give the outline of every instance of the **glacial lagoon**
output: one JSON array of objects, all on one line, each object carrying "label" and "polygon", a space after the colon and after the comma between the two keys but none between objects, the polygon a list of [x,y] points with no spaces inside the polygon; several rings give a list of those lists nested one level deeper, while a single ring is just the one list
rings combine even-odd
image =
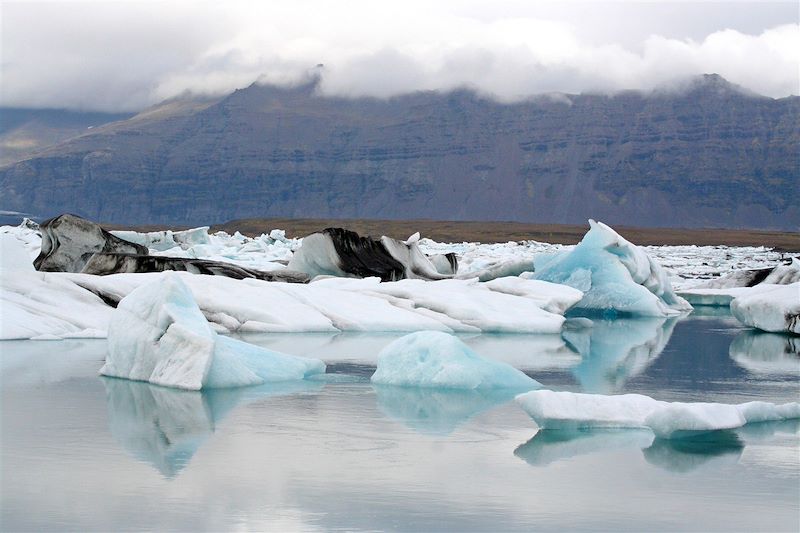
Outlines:
[{"label": "glacial lagoon", "polygon": [[[96,375],[105,357],[106,340],[5,341],[0,346],[2,392],[0,530],[34,530],[380,530],[728,530],[798,531],[800,525],[800,426],[798,421],[755,424],[685,440],[660,440],[641,430],[540,431],[509,394],[431,390],[374,386],[369,382],[378,352],[399,335],[361,334],[267,334],[244,336],[247,341],[287,353],[321,358],[329,372],[317,380],[236,389],[188,392]],[[513,364],[550,389],[607,394],[638,392],[661,400],[737,403],[755,400],[783,403],[800,399],[799,339],[745,329],[724,310],[699,307],[688,318],[597,321],[591,329],[567,329],[560,335],[464,335],[460,338],[480,354]]]}]

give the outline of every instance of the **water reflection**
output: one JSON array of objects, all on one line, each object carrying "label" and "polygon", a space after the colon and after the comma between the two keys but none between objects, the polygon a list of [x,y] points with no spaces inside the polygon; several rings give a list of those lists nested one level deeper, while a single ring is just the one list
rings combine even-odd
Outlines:
[{"label": "water reflection", "polygon": [[712,460],[722,460],[737,463],[746,445],[736,432],[728,430],[699,433],[679,439],[663,439],[655,438],[652,432],[645,430],[620,430],[598,429],[596,430],[541,430],[528,441],[515,450],[514,454],[533,466],[545,466],[554,462],[590,454],[635,449],[641,450],[645,459],[649,464],[671,472],[684,473],[694,470]]},{"label": "water reflection", "polygon": [[513,399],[520,391],[504,389],[487,391],[467,390],[450,390],[374,385],[379,409],[387,416],[401,422],[410,428],[422,434],[447,435],[453,432],[457,427],[478,414]]},{"label": "water reflection", "polygon": [[114,438],[134,457],[153,466],[165,477],[172,478],[185,468],[198,449],[214,432],[217,424],[236,406],[262,397],[284,395],[321,389],[324,384],[320,382],[297,381],[267,384],[258,387],[223,389],[204,391],[188,391],[162,387],[143,382],[112,378],[101,378],[106,391],[109,427]]},{"label": "water reflection", "polygon": [[777,333],[771,333],[754,330],[746,330],[739,333],[730,344],[729,355],[738,365],[752,373],[763,374],[800,374],[800,337]]},{"label": "water reflection", "polygon": [[727,430],[702,433],[679,439],[656,439],[650,447],[643,449],[643,454],[648,463],[676,473],[688,473],[711,461],[724,461],[734,463],[738,462],[745,445],[736,432]]},{"label": "water reflection", "polygon": [[627,380],[642,373],[660,354],[668,343],[678,318],[631,318],[612,320],[593,320],[593,327],[576,330],[565,330],[562,334],[563,338],[582,355],[582,361],[571,370],[585,392],[607,394],[621,390],[624,386]]}]

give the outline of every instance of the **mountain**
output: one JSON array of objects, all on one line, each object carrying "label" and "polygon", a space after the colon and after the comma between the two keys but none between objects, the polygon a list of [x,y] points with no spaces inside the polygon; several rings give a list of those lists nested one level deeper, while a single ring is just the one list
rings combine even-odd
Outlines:
[{"label": "mountain", "polygon": [[31,157],[43,149],[73,137],[80,135],[97,126],[129,118],[133,115],[96,112],[83,112],[55,109],[31,109],[0,107],[0,165],[5,165]]},{"label": "mountain", "polygon": [[291,88],[255,85],[214,100],[180,98],[163,103],[126,120],[108,124],[38,152],[35,156],[0,168],[0,209],[47,216],[66,211],[104,222],[206,224],[247,217],[362,218],[520,221],[583,224],[589,216],[613,224],[661,227],[716,227],[796,230],[800,225],[800,97],[773,99],[749,93],[715,75],[706,75],[678,90],[543,96],[512,104],[499,103],[467,91],[415,93],[386,100],[320,97],[314,82]]}]

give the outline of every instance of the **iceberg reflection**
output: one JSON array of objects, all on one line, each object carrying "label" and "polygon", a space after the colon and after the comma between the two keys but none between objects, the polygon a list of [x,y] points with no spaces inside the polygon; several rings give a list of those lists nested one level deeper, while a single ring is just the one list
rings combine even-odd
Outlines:
[{"label": "iceberg reflection", "polygon": [[107,404],[110,430],[115,439],[134,457],[153,466],[166,478],[172,478],[185,468],[201,445],[214,433],[216,425],[237,405],[263,397],[318,390],[324,386],[323,382],[298,381],[267,384],[255,387],[201,391],[190,391],[162,387],[143,382],[112,378],[101,378],[106,390]]},{"label": "iceberg reflection", "polygon": [[634,318],[610,320],[593,320],[593,327],[576,330],[565,330],[562,335],[566,342],[582,355],[582,361],[571,370],[580,383],[584,392],[608,394],[622,389],[627,380],[642,373],[660,354],[668,343],[678,318]]},{"label": "iceberg reflection", "polygon": [[445,435],[452,433],[458,426],[480,413],[512,400],[519,390],[500,389],[486,390],[454,390],[413,387],[402,387],[387,385],[373,385],[377,398],[377,406],[387,416],[401,422],[410,428],[422,434]]},{"label": "iceberg reflection", "polygon": [[683,473],[691,471],[713,459],[722,458],[737,463],[745,446],[738,434],[734,431],[727,430],[698,433],[683,438],[671,439],[655,438],[652,432],[646,430],[628,429],[622,430],[598,429],[596,430],[540,430],[531,439],[514,450],[514,455],[534,466],[545,466],[554,462],[590,454],[635,449],[641,450],[645,459],[649,464],[672,472]]},{"label": "iceberg reflection", "polygon": [[695,434],[685,438],[671,439],[656,439],[651,446],[643,450],[644,456],[648,463],[666,470],[678,473],[685,473],[694,470],[712,460],[724,459],[733,463],[737,463],[745,446],[736,432],[729,430],[715,431]]},{"label": "iceberg reflection", "polygon": [[752,373],[765,374],[800,374],[800,337],[785,334],[764,332],[753,330],[745,330],[738,334],[731,343],[728,354],[735,363]]}]

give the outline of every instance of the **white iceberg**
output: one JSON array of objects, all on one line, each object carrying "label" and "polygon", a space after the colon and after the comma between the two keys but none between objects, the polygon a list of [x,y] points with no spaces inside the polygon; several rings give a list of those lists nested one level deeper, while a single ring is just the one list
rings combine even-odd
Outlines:
[{"label": "white iceberg", "polygon": [[110,231],[110,233],[124,240],[145,246],[152,251],[165,251],[177,247],[187,249],[195,245],[206,245],[211,243],[208,233],[209,226],[205,226],[186,230],[178,231],[166,230],[142,233],[134,231]]},{"label": "white iceberg", "polygon": [[800,282],[787,285],[772,285],[770,290],[763,292],[758,292],[737,297],[731,302],[730,307],[733,314],[738,320],[746,325],[770,332],[785,332],[800,335]]},{"label": "white iceberg", "polygon": [[486,287],[493,291],[531,299],[544,310],[561,316],[583,299],[583,293],[579,290],[560,284],[552,283],[545,281],[509,276],[494,279],[485,283]]},{"label": "white iceberg", "polygon": [[775,266],[753,270],[745,269],[736,270],[725,275],[693,285],[692,289],[725,289],[741,287],[753,287],[761,284],[786,285],[800,281],[800,258],[792,257],[789,264],[779,264]]},{"label": "white iceberg", "polygon": [[456,337],[445,333],[426,331],[409,334],[394,341],[382,350],[378,358],[377,368],[371,379],[374,384],[414,387],[428,387],[446,389],[456,389],[477,390],[502,388],[531,390],[541,386],[538,382],[508,364],[482,357],[474,352]]},{"label": "white iceberg", "polygon": [[735,405],[715,403],[691,403],[659,401],[647,396],[636,394],[610,396],[541,390],[518,395],[516,400],[541,429],[640,428],[651,429],[659,438],[673,438],[700,432],[733,429],[752,423],[800,418],[800,403],[794,402],[781,405],[758,401]]},{"label": "white iceberg", "polygon": [[289,356],[251,345],[232,339],[218,336],[209,325],[196,303],[190,290],[176,274],[161,275],[158,280],[135,289],[120,302],[110,321],[108,340],[109,352],[100,373],[104,375],[148,382],[164,386],[193,390],[207,388],[245,386],[274,381],[295,380],[326,371],[322,361]]},{"label": "white iceberg", "polygon": [[584,292],[583,298],[576,307],[599,312],[651,316],[668,316],[691,310],[691,306],[674,292],[666,272],[656,261],[640,248],[625,240],[607,225],[590,220],[590,229],[579,244],[570,250],[550,255],[537,257],[535,264],[536,268],[533,278],[568,285]]}]

